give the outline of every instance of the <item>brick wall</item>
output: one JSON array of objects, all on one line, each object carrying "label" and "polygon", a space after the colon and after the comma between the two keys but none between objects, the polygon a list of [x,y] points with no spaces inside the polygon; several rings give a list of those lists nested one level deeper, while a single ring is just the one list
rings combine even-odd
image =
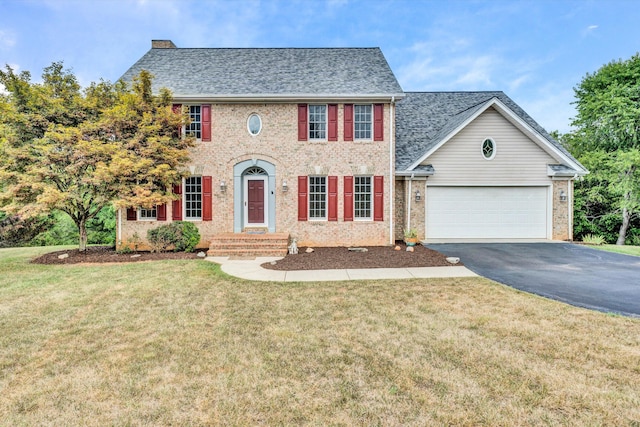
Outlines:
[{"label": "brick wall", "polygon": [[[553,193],[552,198],[553,213],[552,211],[552,240],[573,240],[572,220],[573,200],[573,181],[565,180],[554,180],[552,188]],[[567,201],[560,201],[560,194],[562,190],[567,197]]]},{"label": "brick wall", "polygon": [[[297,104],[283,104],[212,104],[212,142],[199,142],[192,150],[192,166],[203,175],[213,176],[213,220],[205,222],[199,221],[195,222],[202,236],[201,246],[206,247],[212,236],[219,232],[234,232],[234,192],[242,190],[234,187],[233,169],[236,164],[249,159],[263,160],[275,165],[276,232],[289,232],[297,240],[299,245],[335,246],[352,245],[389,245],[390,219],[389,203],[391,182],[389,167],[390,131],[389,126],[389,104],[384,105],[384,141],[343,141],[343,104],[338,104],[338,142],[297,141]],[[333,175],[338,177],[338,221],[297,221],[297,177],[301,175]],[[344,176],[354,175],[382,175],[384,179],[384,221],[343,221]],[[170,203],[167,207],[167,221],[127,221],[123,209],[121,237],[123,243],[135,232],[145,240],[147,230],[171,221],[172,214]],[[256,136],[250,135],[247,129],[247,120],[252,113],[259,114],[262,120],[262,131]],[[290,189],[286,192],[282,192],[282,184],[285,179]],[[226,191],[222,192],[219,185],[223,179],[226,184]]]}]

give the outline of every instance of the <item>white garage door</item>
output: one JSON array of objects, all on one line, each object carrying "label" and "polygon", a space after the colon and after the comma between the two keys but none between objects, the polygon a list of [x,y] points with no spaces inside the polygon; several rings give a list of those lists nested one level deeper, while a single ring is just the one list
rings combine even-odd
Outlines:
[{"label": "white garage door", "polygon": [[447,238],[547,238],[548,199],[547,195],[548,187],[427,187],[427,239]]}]

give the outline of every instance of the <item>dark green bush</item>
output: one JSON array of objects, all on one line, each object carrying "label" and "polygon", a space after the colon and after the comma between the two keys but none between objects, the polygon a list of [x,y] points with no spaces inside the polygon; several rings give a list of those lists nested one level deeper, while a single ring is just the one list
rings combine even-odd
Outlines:
[{"label": "dark green bush", "polygon": [[178,251],[193,252],[200,240],[200,235],[196,226],[192,223],[180,221],[175,222],[152,229],[147,232],[147,239],[155,252],[163,252],[173,247],[174,251]]}]

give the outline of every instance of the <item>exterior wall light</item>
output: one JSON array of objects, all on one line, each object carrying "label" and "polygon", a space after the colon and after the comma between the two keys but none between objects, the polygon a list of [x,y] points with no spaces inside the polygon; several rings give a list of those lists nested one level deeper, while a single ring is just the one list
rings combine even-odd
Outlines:
[{"label": "exterior wall light", "polygon": [[566,202],[567,200],[567,196],[564,190],[560,190],[559,196],[559,200],[562,202]]},{"label": "exterior wall light", "polygon": [[220,183],[220,191],[224,193],[226,190],[226,183],[223,179]]},{"label": "exterior wall light", "polygon": [[282,185],[282,190],[283,192],[287,192],[288,190],[288,185],[286,180],[287,179],[283,180]]},{"label": "exterior wall light", "polygon": [[415,195],[415,200],[416,202],[420,202],[421,200],[421,195],[419,191],[420,190],[416,190]]}]

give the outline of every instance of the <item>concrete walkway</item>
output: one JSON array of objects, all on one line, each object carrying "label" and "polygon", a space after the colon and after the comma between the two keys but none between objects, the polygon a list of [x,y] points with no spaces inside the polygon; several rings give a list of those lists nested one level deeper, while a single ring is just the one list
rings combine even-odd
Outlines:
[{"label": "concrete walkway", "polygon": [[279,257],[257,257],[253,259],[229,259],[229,257],[206,257],[207,260],[221,265],[221,270],[229,275],[244,279],[258,281],[299,282],[314,281],[337,281],[360,280],[397,279],[432,278],[471,277],[476,277],[477,275],[463,266],[429,267],[397,268],[351,269],[317,270],[306,270],[284,271],[266,269],[260,266],[262,264],[283,259]]}]

